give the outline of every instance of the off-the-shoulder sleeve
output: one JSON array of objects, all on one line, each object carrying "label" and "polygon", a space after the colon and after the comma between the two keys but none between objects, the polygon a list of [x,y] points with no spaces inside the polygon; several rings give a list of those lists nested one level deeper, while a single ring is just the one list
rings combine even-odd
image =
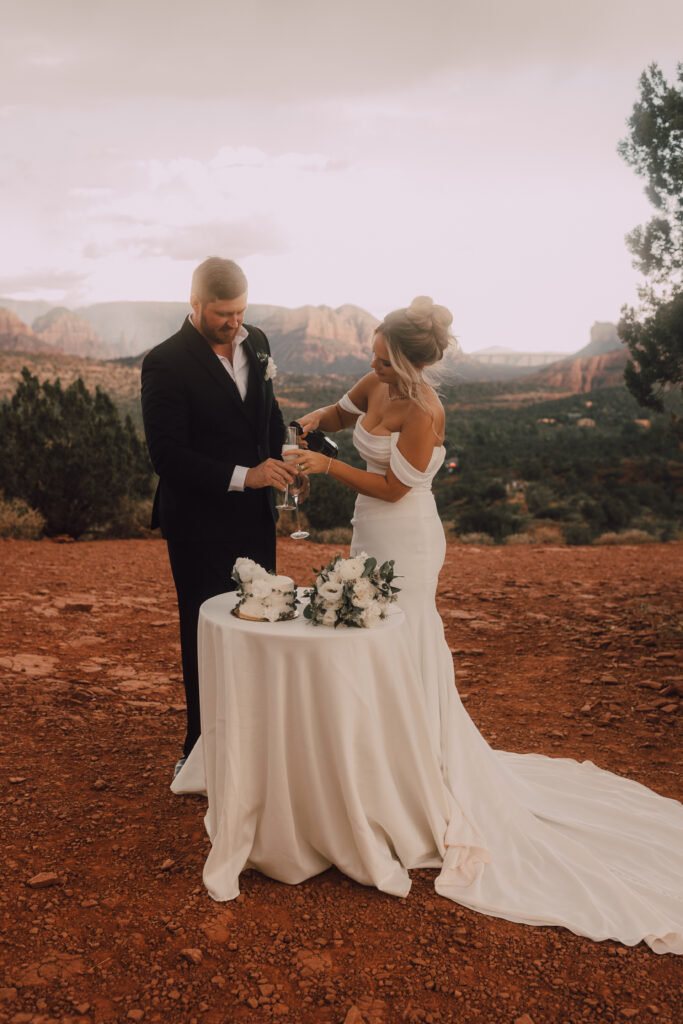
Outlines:
[{"label": "off-the-shoulder sleeve", "polygon": [[424,472],[418,470],[411,464],[408,461],[399,450],[397,446],[399,434],[397,433],[391,436],[390,468],[398,480],[405,485],[411,488],[430,481],[433,476],[433,471],[428,470]]},{"label": "off-the-shoulder sleeve", "polygon": [[345,393],[337,403],[343,410],[355,415],[362,415],[364,411],[357,407],[349,397],[348,393]]}]

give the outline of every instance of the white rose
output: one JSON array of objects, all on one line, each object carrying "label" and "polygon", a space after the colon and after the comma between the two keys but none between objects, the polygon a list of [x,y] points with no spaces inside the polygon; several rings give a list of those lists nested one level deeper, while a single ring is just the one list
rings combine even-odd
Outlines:
[{"label": "white rose", "polygon": [[363,626],[370,628],[377,626],[381,620],[382,616],[382,610],[377,602],[373,602],[369,607],[365,608],[362,614],[362,618]]},{"label": "white rose", "polygon": [[332,604],[337,604],[341,599],[343,592],[343,585],[340,583],[336,583],[329,581],[327,581],[318,586],[318,595],[325,601]]},{"label": "white rose", "polygon": [[347,581],[359,579],[361,577],[365,567],[363,559],[356,557],[342,560],[338,565],[338,571],[341,579]]},{"label": "white rose", "polygon": [[375,587],[368,578],[363,578],[355,582],[353,589],[353,602],[357,607],[366,608],[370,604],[374,597],[375,593]]},{"label": "white rose", "polygon": [[253,579],[260,578],[268,575],[266,570],[253,560],[243,557],[239,557],[234,564],[234,569],[242,583],[250,583]]},{"label": "white rose", "polygon": [[327,609],[323,616],[322,620],[322,624],[329,626],[334,626],[336,621],[336,608],[332,607]]},{"label": "white rose", "polygon": [[264,377],[266,381],[272,380],[276,378],[277,372],[277,368],[275,363],[272,357],[268,357],[265,370]]}]

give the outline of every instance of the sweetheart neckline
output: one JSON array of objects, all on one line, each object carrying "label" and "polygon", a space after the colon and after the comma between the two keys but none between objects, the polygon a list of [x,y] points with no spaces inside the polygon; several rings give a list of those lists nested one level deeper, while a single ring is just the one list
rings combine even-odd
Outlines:
[{"label": "sweetheart neckline", "polygon": [[[393,431],[388,434],[377,434],[373,433],[363,426],[362,421],[365,417],[366,413],[362,413],[356,421],[356,426],[359,426],[364,432],[368,436],[375,438],[385,438],[390,439],[394,436],[400,434],[400,431]],[[446,448],[443,442],[438,445],[434,445],[433,452],[435,452]]]}]

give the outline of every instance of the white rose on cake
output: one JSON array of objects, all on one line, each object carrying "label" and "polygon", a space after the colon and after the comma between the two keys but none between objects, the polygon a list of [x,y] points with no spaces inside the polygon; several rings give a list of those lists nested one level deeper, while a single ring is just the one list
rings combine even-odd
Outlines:
[{"label": "white rose on cake", "polygon": [[233,579],[246,584],[250,583],[255,579],[269,576],[267,570],[251,559],[244,557],[240,557],[235,562],[233,568]]},{"label": "white rose on cake", "polygon": [[261,566],[249,558],[239,558],[233,566],[232,578],[237,584],[238,601],[233,612],[242,618],[273,622],[295,617],[298,601],[296,587],[289,577],[268,572]]}]

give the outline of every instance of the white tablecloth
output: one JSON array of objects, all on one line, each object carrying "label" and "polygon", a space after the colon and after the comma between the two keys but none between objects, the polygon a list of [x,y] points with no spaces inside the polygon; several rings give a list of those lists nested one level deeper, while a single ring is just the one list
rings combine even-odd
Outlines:
[{"label": "white tablecloth", "polygon": [[410,890],[409,867],[441,867],[445,834],[452,807],[430,739],[425,710],[402,613],[397,609],[374,630],[314,627],[302,615],[290,622],[256,623],[242,621],[231,614],[237,596],[233,593],[212,598],[202,606],[199,624],[199,652],[202,735],[172,787],[175,793],[207,792],[206,824],[212,845],[204,870],[204,882],[212,898],[223,901],[238,897],[240,871],[250,867],[283,882],[295,884],[334,865],[351,878],[401,897]]}]

